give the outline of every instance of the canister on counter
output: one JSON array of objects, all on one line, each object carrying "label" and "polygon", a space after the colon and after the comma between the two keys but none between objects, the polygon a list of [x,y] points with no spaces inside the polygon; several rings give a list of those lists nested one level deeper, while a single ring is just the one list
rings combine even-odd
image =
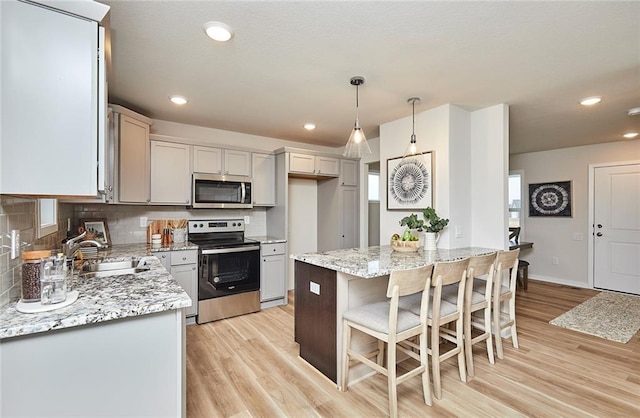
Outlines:
[{"label": "canister on counter", "polygon": [[22,253],[23,264],[22,267],[22,302],[39,302],[41,298],[40,271],[40,267],[41,259],[52,255],[50,250],[42,250],[40,251],[30,251]]}]

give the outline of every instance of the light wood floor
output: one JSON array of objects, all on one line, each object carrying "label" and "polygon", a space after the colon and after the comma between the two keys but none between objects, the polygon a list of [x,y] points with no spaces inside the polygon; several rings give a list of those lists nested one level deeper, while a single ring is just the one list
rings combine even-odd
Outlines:
[{"label": "light wood floor", "polygon": [[[490,366],[481,343],[474,348],[476,376],[465,384],[460,382],[454,358],[442,365],[443,400],[435,400],[432,407],[424,406],[419,376],[400,386],[398,392],[400,416],[510,417],[514,416],[579,417],[640,417],[640,332],[626,345],[549,325],[550,320],[599,292],[539,282],[530,280],[528,292],[519,291],[517,298],[517,320],[520,349],[516,350],[507,342],[505,346],[505,358]],[[298,357],[298,346],[293,340],[294,319],[292,300],[289,305],[265,310],[261,312],[187,328],[187,417],[374,417],[387,415],[387,393],[386,378],[378,375],[352,386],[344,393],[337,390],[335,385]]]}]

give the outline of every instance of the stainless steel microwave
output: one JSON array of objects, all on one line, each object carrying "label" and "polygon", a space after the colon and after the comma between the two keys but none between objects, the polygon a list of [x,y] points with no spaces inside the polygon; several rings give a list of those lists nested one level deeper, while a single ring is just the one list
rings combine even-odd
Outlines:
[{"label": "stainless steel microwave", "polygon": [[192,208],[253,208],[252,195],[252,179],[248,177],[198,173],[194,173],[192,183]]}]

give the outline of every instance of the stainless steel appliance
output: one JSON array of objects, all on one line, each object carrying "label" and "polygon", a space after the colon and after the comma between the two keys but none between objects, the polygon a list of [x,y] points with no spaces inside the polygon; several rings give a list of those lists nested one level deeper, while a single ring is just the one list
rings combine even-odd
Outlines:
[{"label": "stainless steel appliance", "polygon": [[260,310],[260,246],[258,242],[244,238],[245,225],[243,219],[227,219],[223,220],[190,220],[188,224],[189,240],[199,246],[198,309],[197,323],[199,324],[247,313],[255,312]]},{"label": "stainless steel appliance", "polygon": [[194,173],[192,179],[192,208],[252,208],[252,181],[249,177]]}]

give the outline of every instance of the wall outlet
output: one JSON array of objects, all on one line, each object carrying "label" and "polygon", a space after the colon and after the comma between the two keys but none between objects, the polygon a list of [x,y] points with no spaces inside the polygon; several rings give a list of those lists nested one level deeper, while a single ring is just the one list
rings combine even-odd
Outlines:
[{"label": "wall outlet", "polygon": [[244,221],[245,225],[249,225],[250,223],[250,216],[244,216]]},{"label": "wall outlet", "polygon": [[552,264],[555,265],[559,265],[559,258],[557,257],[553,257],[552,260]]},{"label": "wall outlet", "polygon": [[320,286],[319,284],[314,282],[310,282],[310,292],[316,294],[316,295],[320,295]]},{"label": "wall outlet", "polygon": [[20,234],[20,230],[11,230],[10,239],[10,245],[11,259],[15,259],[21,255]]},{"label": "wall outlet", "polygon": [[141,217],[139,218],[140,222],[140,227],[145,228],[148,226],[148,218],[146,217]]},{"label": "wall outlet", "polygon": [[462,238],[463,234],[463,228],[460,226],[456,226],[455,229],[455,238]]}]

